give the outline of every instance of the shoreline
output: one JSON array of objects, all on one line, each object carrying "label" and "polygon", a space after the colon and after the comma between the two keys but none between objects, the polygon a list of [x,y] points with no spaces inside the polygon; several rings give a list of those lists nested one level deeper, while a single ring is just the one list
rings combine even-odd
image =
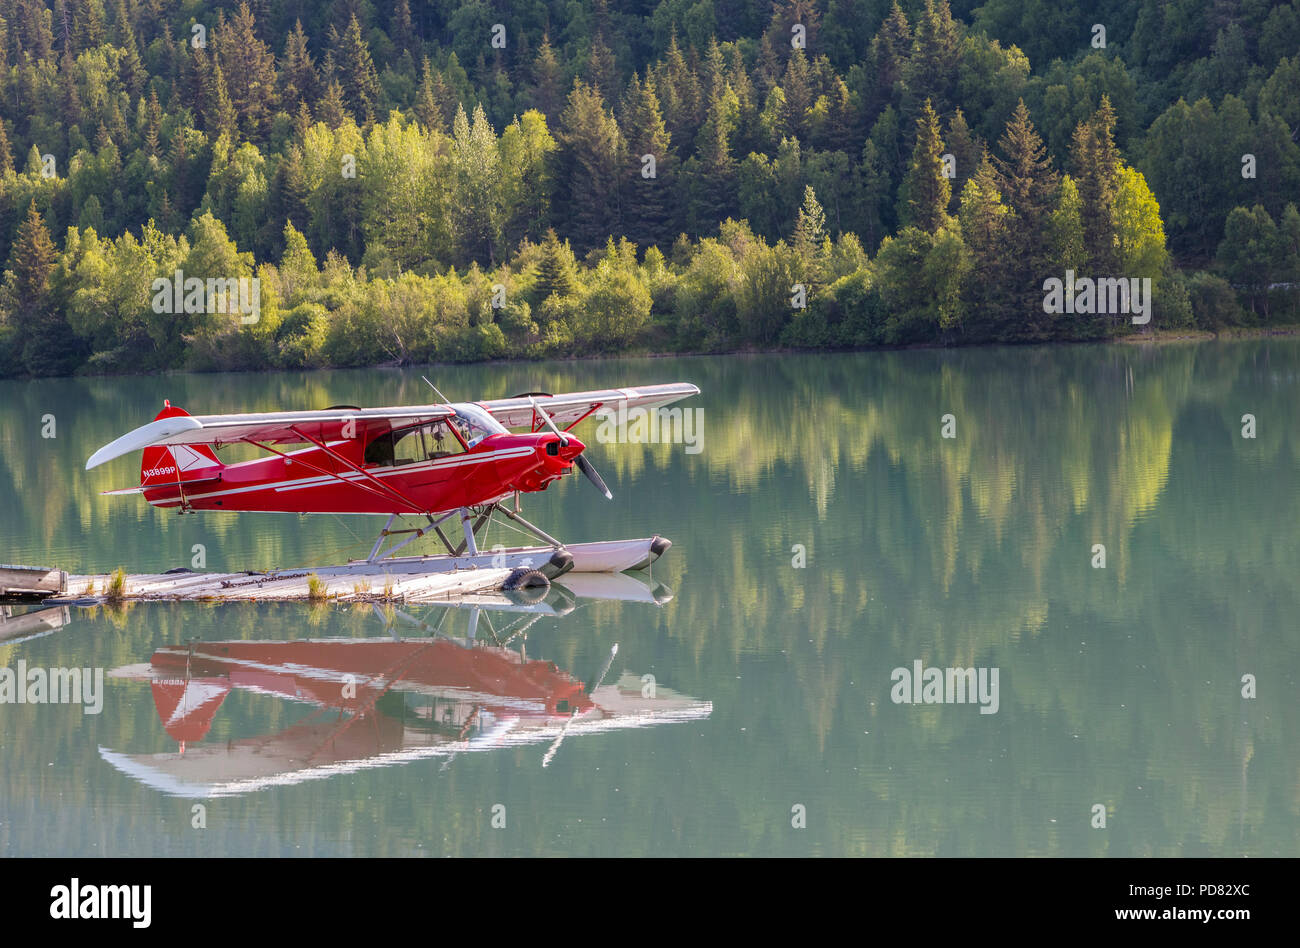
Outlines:
[{"label": "shoreline", "polygon": [[705,351],[638,351],[548,357],[541,360],[523,357],[490,359],[474,362],[387,362],[362,365],[286,369],[272,366],[255,369],[210,371],[187,368],[160,370],[146,372],[100,373],[80,372],[65,376],[12,376],[0,382],[25,382],[66,379],[153,377],[175,375],[257,375],[275,372],[301,372],[400,369],[416,366],[494,366],[546,362],[614,361],[628,359],[656,359],[787,354],[821,354],[945,349],[956,350],[998,347],[1065,346],[1092,344],[1153,345],[1218,341],[1240,341],[1278,337],[1300,337],[1300,323],[1262,327],[1229,327],[1216,331],[1185,328],[1076,340],[1043,340],[988,342],[957,345],[930,343],[890,346],[872,346],[841,348],[751,347]]},{"label": "shoreline", "polygon": [[1109,341],[1131,344],[1165,344],[1169,343],[1259,339],[1277,336],[1288,337],[1300,336],[1300,324],[1286,324],[1268,327],[1228,327],[1218,331],[1189,329],[1167,330],[1158,330],[1150,334],[1134,334],[1116,337]]}]

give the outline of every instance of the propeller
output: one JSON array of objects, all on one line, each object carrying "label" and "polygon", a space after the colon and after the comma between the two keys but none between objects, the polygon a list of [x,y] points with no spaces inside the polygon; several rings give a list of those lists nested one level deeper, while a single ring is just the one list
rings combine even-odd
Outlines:
[{"label": "propeller", "polygon": [[[578,468],[583,474],[607,499],[612,500],[612,494],[603,480],[592,464],[583,454],[579,454],[575,459]],[[570,439],[558,428],[550,417],[532,396],[528,396],[530,403],[554,434],[560,437],[562,445],[567,445]]]},{"label": "propeller", "polygon": [[580,455],[576,458],[576,462],[579,469],[595,487],[603,493],[606,499],[612,500],[612,493],[589,460],[584,455]]},{"label": "propeller", "polygon": [[[543,768],[547,768],[554,758],[572,722],[577,716],[579,712],[576,708],[566,721],[561,731],[544,756],[542,762]],[[612,647],[610,654],[602,670],[595,683],[588,691],[588,695],[592,694],[602,684],[605,677],[608,673],[614,659],[618,652],[619,647],[616,642]]]}]

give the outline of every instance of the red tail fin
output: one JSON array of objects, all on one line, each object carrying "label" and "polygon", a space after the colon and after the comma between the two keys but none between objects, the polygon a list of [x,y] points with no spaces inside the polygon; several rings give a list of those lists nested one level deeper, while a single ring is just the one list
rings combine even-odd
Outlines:
[{"label": "red tail fin", "polygon": [[[144,488],[208,479],[216,476],[222,465],[208,445],[196,444],[171,447],[157,446],[144,449],[141,463],[140,486]],[[189,414],[185,410],[172,406],[168,401],[154,420]]]}]

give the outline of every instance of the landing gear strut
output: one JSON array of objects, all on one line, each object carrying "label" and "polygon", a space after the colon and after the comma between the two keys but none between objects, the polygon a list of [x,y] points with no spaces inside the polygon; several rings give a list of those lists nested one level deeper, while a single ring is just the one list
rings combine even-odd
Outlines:
[{"label": "landing gear strut", "polygon": [[[499,512],[543,543],[559,550],[564,549],[564,544],[521,516],[518,512],[497,501],[472,508],[464,507],[443,514],[435,519],[432,515],[424,514],[428,524],[422,527],[391,529],[397,514],[390,515],[374,544],[366,561],[372,563],[393,556],[396,552],[433,531],[451,556],[477,556],[480,552],[478,541],[483,530],[493,514]],[[461,543],[453,545],[440,526],[454,516],[459,516],[464,537]],[[380,553],[384,542],[388,537],[399,534],[413,535]]]}]

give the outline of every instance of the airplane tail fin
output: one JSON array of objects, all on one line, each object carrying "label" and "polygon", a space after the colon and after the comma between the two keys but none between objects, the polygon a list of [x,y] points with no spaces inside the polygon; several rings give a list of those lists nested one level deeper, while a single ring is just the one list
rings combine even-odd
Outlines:
[{"label": "airplane tail fin", "polygon": [[[215,479],[223,466],[209,446],[202,444],[193,445],[157,446],[145,448],[142,454],[140,480],[140,488],[160,487],[184,483]],[[189,413],[167,402],[154,420],[178,416],[185,416]]]}]

